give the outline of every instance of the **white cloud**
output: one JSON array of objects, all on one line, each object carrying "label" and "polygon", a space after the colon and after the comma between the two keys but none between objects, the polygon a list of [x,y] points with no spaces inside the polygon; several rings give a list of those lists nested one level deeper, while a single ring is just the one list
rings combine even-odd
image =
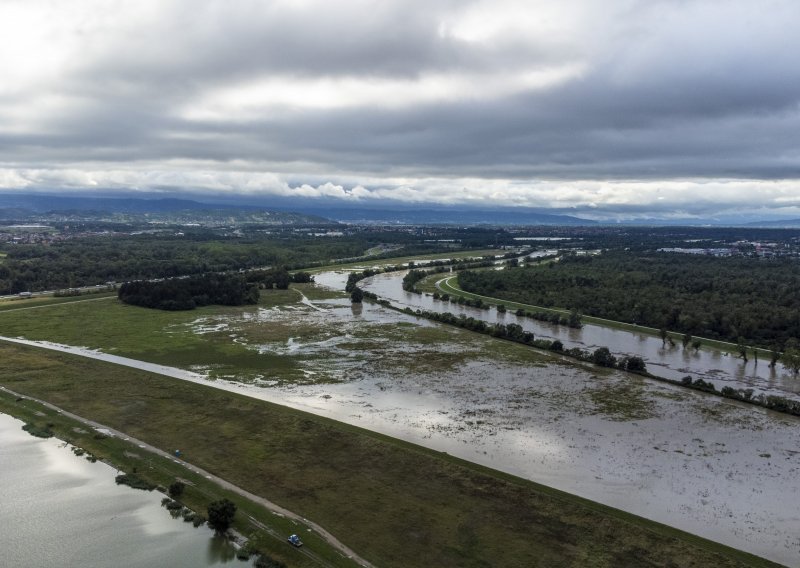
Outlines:
[{"label": "white cloud", "polygon": [[518,206],[569,211],[594,219],[629,219],[652,215],[664,217],[675,216],[712,215],[760,210],[769,214],[800,215],[800,181],[717,180],[713,181],[680,180],[668,181],[543,181],[524,183],[513,180],[488,180],[473,178],[372,178],[364,186],[351,181],[292,183],[288,180],[294,176],[242,171],[180,170],[50,170],[22,170],[0,169],[0,190],[50,191],[55,186],[71,189],[97,188],[107,190],[117,189],[164,192],[190,191],[194,194],[212,194],[218,197],[241,195],[260,197],[273,196],[312,199],[332,199],[361,204],[438,204],[497,207]]}]

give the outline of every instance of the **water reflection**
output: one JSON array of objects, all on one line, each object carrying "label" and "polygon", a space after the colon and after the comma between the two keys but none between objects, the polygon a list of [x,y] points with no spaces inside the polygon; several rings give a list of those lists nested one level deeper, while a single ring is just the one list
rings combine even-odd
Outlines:
[{"label": "water reflection", "polygon": [[208,542],[207,553],[206,558],[209,566],[229,563],[233,562],[241,564],[236,557],[236,549],[229,540],[222,536],[215,534]]},{"label": "water reflection", "polygon": [[44,440],[32,437],[21,429],[22,422],[0,413],[0,508],[3,524],[0,534],[1,566],[41,568],[55,566],[159,568],[165,567],[190,568],[237,562],[230,543],[215,543],[210,529],[172,519],[160,505],[162,494],[135,490],[114,484],[116,470],[100,462],[92,463],[76,455],[60,441],[53,439]]},{"label": "water reflection", "polygon": [[[679,346],[665,346],[660,338],[641,332],[613,329],[588,323],[579,330],[514,315],[510,312],[500,313],[494,308],[482,309],[436,300],[429,295],[408,293],[402,289],[402,279],[406,272],[379,274],[361,282],[363,288],[402,307],[441,312],[447,312],[483,320],[489,323],[514,323],[533,333],[536,337],[561,340],[567,348],[575,347],[590,350],[605,346],[617,356],[638,355],[646,360],[650,372],[663,377],[678,380],[688,374],[694,377],[712,381],[718,389],[728,385],[734,388],[752,388],[758,393],[772,394],[800,400],[800,382],[783,369],[770,368],[765,361],[750,361],[745,363],[733,354],[705,348],[697,351]],[[346,280],[346,274],[326,274],[316,280],[321,284],[334,287]]]}]

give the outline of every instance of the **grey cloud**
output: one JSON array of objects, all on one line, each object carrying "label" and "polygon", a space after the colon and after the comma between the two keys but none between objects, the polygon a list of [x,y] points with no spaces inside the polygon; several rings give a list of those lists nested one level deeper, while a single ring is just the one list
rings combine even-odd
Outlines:
[{"label": "grey cloud", "polygon": [[[629,0],[605,3],[602,9],[577,0],[572,4],[590,14],[561,35],[501,34],[488,42],[470,42],[442,31],[442,24],[467,7],[480,5],[475,2],[390,3],[321,3],[306,12],[291,3],[247,2],[153,2],[128,25],[108,14],[73,30],[82,48],[60,78],[45,86],[68,101],[48,114],[36,112],[35,92],[0,92],[0,117],[27,104],[32,116],[45,116],[24,133],[0,127],[0,159],[6,168],[188,169],[197,162],[221,171],[272,172],[276,175],[370,183],[392,187],[391,177],[419,180],[417,190],[433,201],[443,199],[428,180],[466,177],[532,185],[537,180],[613,180],[800,179],[800,67],[794,62],[800,43],[795,27],[800,18],[800,5],[789,0],[774,0],[765,7],[746,1],[697,0],[640,2]],[[476,76],[499,82],[504,76],[571,63],[583,65],[581,74],[547,87],[474,98],[468,93],[406,105],[361,104],[335,108],[273,107],[249,117],[189,118],[178,111],[214,90],[265,77],[286,81],[320,78],[406,81],[411,91],[417,78],[433,73]],[[670,207],[670,201],[641,207]]]}]

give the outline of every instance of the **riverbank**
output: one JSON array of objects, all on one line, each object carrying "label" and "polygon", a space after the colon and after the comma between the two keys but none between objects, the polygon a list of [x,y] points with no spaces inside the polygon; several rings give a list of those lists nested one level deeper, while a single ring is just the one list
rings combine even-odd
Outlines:
[{"label": "riverbank", "polygon": [[[163,494],[171,482],[179,480],[187,485],[179,499],[181,504],[203,516],[209,503],[224,498],[234,501],[239,510],[233,529],[239,534],[247,535],[248,543],[247,548],[254,555],[260,552],[293,566],[369,566],[366,562],[359,563],[348,560],[334,547],[327,545],[324,533],[295,515],[256,496],[251,495],[215,476],[144,442],[108,426],[73,414],[46,402],[24,396],[0,386],[0,412],[22,421],[27,425],[35,425],[39,431],[45,431],[75,448],[80,448],[79,453],[92,461],[99,460],[121,472],[132,474],[147,486],[158,487]],[[309,545],[301,555],[285,544],[286,535],[302,531]]]},{"label": "riverbank", "polygon": [[68,355],[1,343],[0,381],[13,390],[52,402],[72,412],[93,418],[161,448],[181,447],[189,461],[256,494],[263,495],[330,528],[378,566],[411,566],[423,556],[436,566],[495,565],[523,567],[540,563],[583,564],[588,557],[601,566],[669,565],[776,566],[770,562],[644,519],[430,450],[316,416],[206,387]]},{"label": "riverbank", "polygon": [[[449,276],[433,282],[434,288],[453,297],[463,297],[467,299],[480,299],[494,305],[502,305],[513,310],[520,309],[530,311],[539,311],[558,314],[562,316],[568,316],[571,311],[565,308],[559,308],[539,306],[517,302],[511,300],[481,295],[463,290],[453,282],[457,280],[457,276]],[[581,317],[583,322],[620,330],[647,334],[656,337],[660,337],[661,331],[656,328],[619,321],[583,315]],[[692,339],[701,341],[700,349],[712,349],[725,352],[736,353],[738,344],[698,336]],[[770,351],[764,348],[747,346],[749,351],[758,353],[763,360],[769,360]],[[667,331],[669,339],[672,343],[681,343],[683,334],[677,332]],[[421,292],[430,292],[430,285],[420,289]]]},{"label": "riverbank", "polygon": [[210,529],[170,513],[161,505],[162,493],[136,490],[115,483],[116,468],[97,460],[83,450],[55,438],[43,439],[31,436],[20,427],[25,423],[0,411],[0,501],[4,515],[3,529],[0,534],[3,567],[46,568],[57,566],[80,566],[84,568],[105,568],[113,564],[133,568],[217,568],[225,564],[228,568],[246,568],[247,564],[236,559],[237,549],[233,543]]}]

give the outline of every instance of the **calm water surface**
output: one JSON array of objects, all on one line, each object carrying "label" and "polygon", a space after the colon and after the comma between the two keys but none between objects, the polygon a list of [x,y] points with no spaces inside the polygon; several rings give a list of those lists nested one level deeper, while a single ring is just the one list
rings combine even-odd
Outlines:
[{"label": "calm water surface", "polygon": [[21,429],[22,422],[0,413],[0,516],[2,523],[0,534],[0,565],[9,567],[48,568],[56,566],[90,568],[126,566],[140,568],[234,566],[246,566],[236,559],[231,545],[213,536],[213,532],[205,527],[195,528],[189,523],[174,519],[160,505],[162,493],[135,490],[114,484],[116,470],[106,464],[88,462],[85,458],[76,456],[60,441],[53,438],[45,440],[32,437]]},{"label": "calm water surface", "polygon": [[[362,282],[363,288],[402,307],[465,315],[493,323],[515,323],[534,333],[536,337],[561,340],[566,348],[577,347],[589,350],[607,346],[616,356],[637,355],[645,359],[649,371],[656,375],[671,379],[680,379],[687,374],[713,382],[718,390],[725,386],[736,388],[750,388],[757,392],[800,400],[800,382],[779,365],[775,368],[770,368],[767,361],[750,361],[746,364],[734,355],[714,349],[686,350],[679,345],[674,347],[664,347],[660,338],[647,334],[614,329],[586,323],[581,329],[572,329],[523,317],[519,318],[512,313],[498,313],[495,308],[481,309],[435,300],[431,296],[406,292],[402,288],[402,279],[406,272],[379,274]],[[326,273],[315,277],[316,281],[322,285],[342,289],[341,274]]]}]

